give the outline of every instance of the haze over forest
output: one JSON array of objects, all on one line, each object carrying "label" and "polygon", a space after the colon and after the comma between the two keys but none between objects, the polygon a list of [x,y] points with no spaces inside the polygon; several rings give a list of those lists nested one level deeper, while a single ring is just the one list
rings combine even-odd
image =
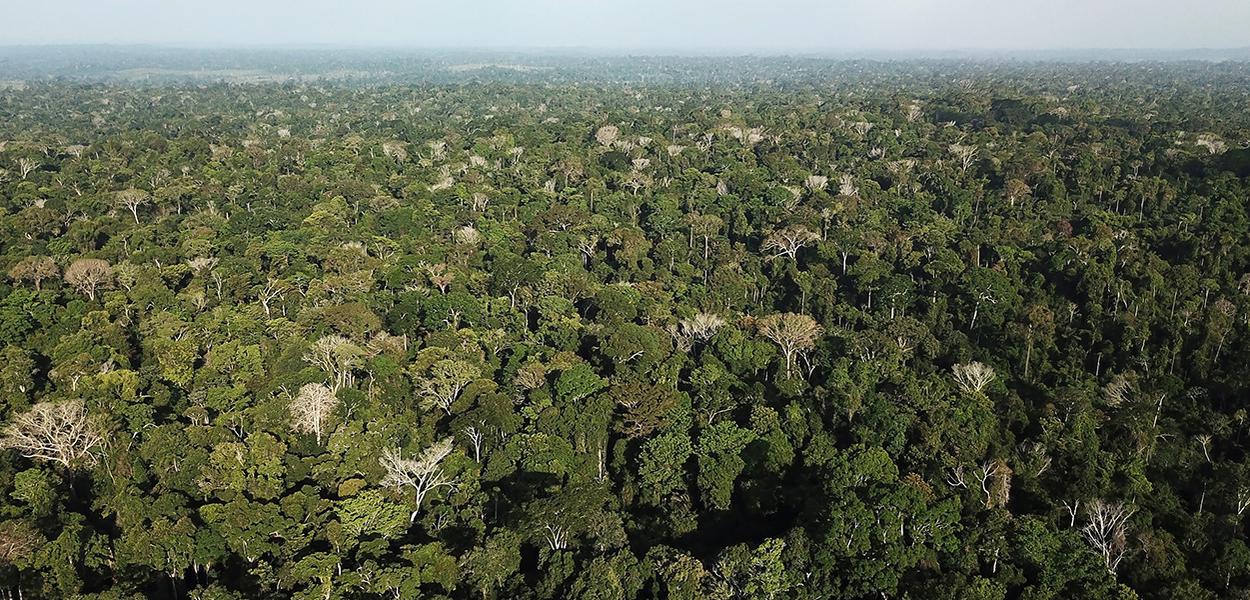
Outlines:
[{"label": "haze over forest", "polygon": [[779,51],[857,49],[891,50],[1145,48],[1226,48],[1250,46],[1250,3],[1234,0],[1052,0],[777,0],[766,2],[703,0],[484,0],[472,2],[298,0],[186,2],[159,0],[69,0],[48,3],[9,2],[0,21],[0,45],[93,44],[161,44],[185,46],[331,45],[433,48],[576,48],[680,51]]}]

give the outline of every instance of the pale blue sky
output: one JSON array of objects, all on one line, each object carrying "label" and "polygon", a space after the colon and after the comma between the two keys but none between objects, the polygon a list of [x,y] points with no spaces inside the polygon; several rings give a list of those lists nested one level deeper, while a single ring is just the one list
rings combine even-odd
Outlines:
[{"label": "pale blue sky", "polygon": [[770,0],[759,2],[724,0],[371,0],[0,0],[0,44],[135,43],[198,45],[318,44],[435,47],[584,47],[610,49],[988,49],[1097,48],[1221,48],[1250,46],[1250,0]]}]

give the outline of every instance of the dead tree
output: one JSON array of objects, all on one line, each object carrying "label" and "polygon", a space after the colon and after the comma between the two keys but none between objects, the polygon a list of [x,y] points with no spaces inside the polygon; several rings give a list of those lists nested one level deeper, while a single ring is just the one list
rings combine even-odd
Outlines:
[{"label": "dead tree", "polygon": [[983,503],[986,508],[1001,508],[1006,506],[1010,495],[1011,479],[1013,472],[1003,459],[996,459],[985,462],[975,471],[975,475],[980,483],[982,491],[985,497]]},{"label": "dead tree", "polygon": [[21,179],[25,180],[29,174],[41,166],[38,162],[29,158],[23,157],[17,160],[18,171]]},{"label": "dead tree", "polygon": [[780,313],[766,316],[758,320],[758,326],[760,333],[778,345],[784,357],[786,378],[790,376],[796,357],[801,353],[813,348],[816,342],[823,334],[823,328],[813,319],[806,315],[791,313]]},{"label": "dead tree", "polygon": [[683,352],[689,352],[696,343],[707,343],[725,323],[724,319],[715,314],[705,313],[698,313],[692,317],[681,321],[676,325],[669,325],[668,330],[678,349]]},{"label": "dead tree", "polygon": [[94,300],[98,290],[106,288],[111,284],[113,276],[113,269],[106,260],[88,258],[83,258],[76,260],[67,267],[63,275],[64,280],[81,293],[85,294],[90,300]]},{"label": "dead tree", "polygon": [[819,235],[802,225],[791,225],[775,231],[766,238],[761,247],[765,252],[771,252],[770,260],[785,256],[796,261],[797,252],[804,247],[819,239]]},{"label": "dead tree", "polygon": [[390,449],[384,450],[380,462],[386,473],[380,485],[398,490],[410,487],[415,494],[416,508],[411,512],[410,523],[414,522],[424,500],[429,493],[436,489],[453,485],[454,480],[441,469],[441,462],[452,452],[452,438],[448,437],[441,440],[423,451],[420,456],[414,459],[403,459],[401,451]]},{"label": "dead tree", "polygon": [[304,360],[320,368],[330,375],[330,389],[335,393],[344,387],[348,387],[354,383],[354,371],[364,358],[366,353],[362,348],[341,336],[335,335],[327,335],[317,340],[304,355]]},{"label": "dead tree", "polygon": [[57,463],[67,468],[95,465],[97,459],[94,450],[103,443],[102,432],[92,420],[82,400],[73,400],[57,403],[45,402],[34,405],[31,409],[17,417],[4,431],[4,435],[0,439],[0,447],[15,449],[25,457]]},{"label": "dead tree", "polygon": [[320,444],[326,420],[337,406],[339,402],[335,393],[328,387],[319,383],[310,383],[301,387],[298,393],[291,401],[289,407],[292,418],[293,428],[298,432],[314,434],[318,444]]},{"label": "dead tree", "polygon": [[139,207],[147,203],[150,199],[150,195],[146,191],[134,188],[130,188],[116,193],[115,197],[115,201],[119,207],[123,207],[129,210],[132,214],[135,224],[139,224],[138,211]]},{"label": "dead tree", "polygon": [[606,147],[611,147],[615,141],[616,142],[619,137],[620,132],[619,128],[613,125],[605,125],[597,130],[595,134],[595,138],[597,142]]},{"label": "dead tree", "polygon": [[30,281],[34,284],[36,291],[40,291],[42,281],[56,277],[60,272],[56,263],[52,258],[46,257],[29,256],[24,258],[12,267],[9,272],[9,277],[16,281]]},{"label": "dead tree", "polygon": [[1135,509],[1122,503],[1108,502],[1101,499],[1095,499],[1089,503],[1087,510],[1088,523],[1081,528],[1081,533],[1094,551],[1102,557],[1108,572],[1114,576],[1122,560],[1128,553],[1128,520],[1135,514]]},{"label": "dead tree", "polygon": [[994,368],[976,361],[969,363],[955,365],[952,369],[955,381],[965,393],[979,393],[995,378]]},{"label": "dead tree", "polygon": [[485,438],[484,423],[479,423],[482,427],[472,425],[464,427],[463,431],[470,442],[474,453],[474,458],[475,462],[481,462],[481,456],[484,445]]},{"label": "dead tree", "polygon": [[270,278],[267,280],[266,285],[257,292],[257,296],[267,317],[271,316],[271,308],[270,304],[273,300],[282,298],[290,287],[286,282]]},{"label": "dead tree", "polygon": [[959,162],[961,169],[961,174],[966,174],[967,170],[975,163],[979,150],[977,147],[958,144],[952,144],[949,149]]}]

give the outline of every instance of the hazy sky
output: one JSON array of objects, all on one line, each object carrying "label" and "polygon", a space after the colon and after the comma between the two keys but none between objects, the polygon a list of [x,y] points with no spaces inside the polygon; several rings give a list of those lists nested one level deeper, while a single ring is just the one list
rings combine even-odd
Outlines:
[{"label": "hazy sky", "polygon": [[574,47],[647,49],[886,49],[1213,48],[1250,46],[1250,0],[766,0],[755,2],[735,0],[245,0],[0,0],[0,45],[55,43],[150,43],[198,45],[317,44],[437,47]]}]

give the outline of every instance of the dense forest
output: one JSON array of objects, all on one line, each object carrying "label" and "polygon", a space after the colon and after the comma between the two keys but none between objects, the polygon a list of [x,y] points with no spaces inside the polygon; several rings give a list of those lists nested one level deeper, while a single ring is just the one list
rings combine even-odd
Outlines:
[{"label": "dense forest", "polygon": [[32,78],[21,55],[0,58],[0,598],[410,598],[1189,599],[1249,597],[1250,413],[1250,62],[849,61],[814,58],[445,58],[277,73],[297,58],[104,74],[83,60]]}]

